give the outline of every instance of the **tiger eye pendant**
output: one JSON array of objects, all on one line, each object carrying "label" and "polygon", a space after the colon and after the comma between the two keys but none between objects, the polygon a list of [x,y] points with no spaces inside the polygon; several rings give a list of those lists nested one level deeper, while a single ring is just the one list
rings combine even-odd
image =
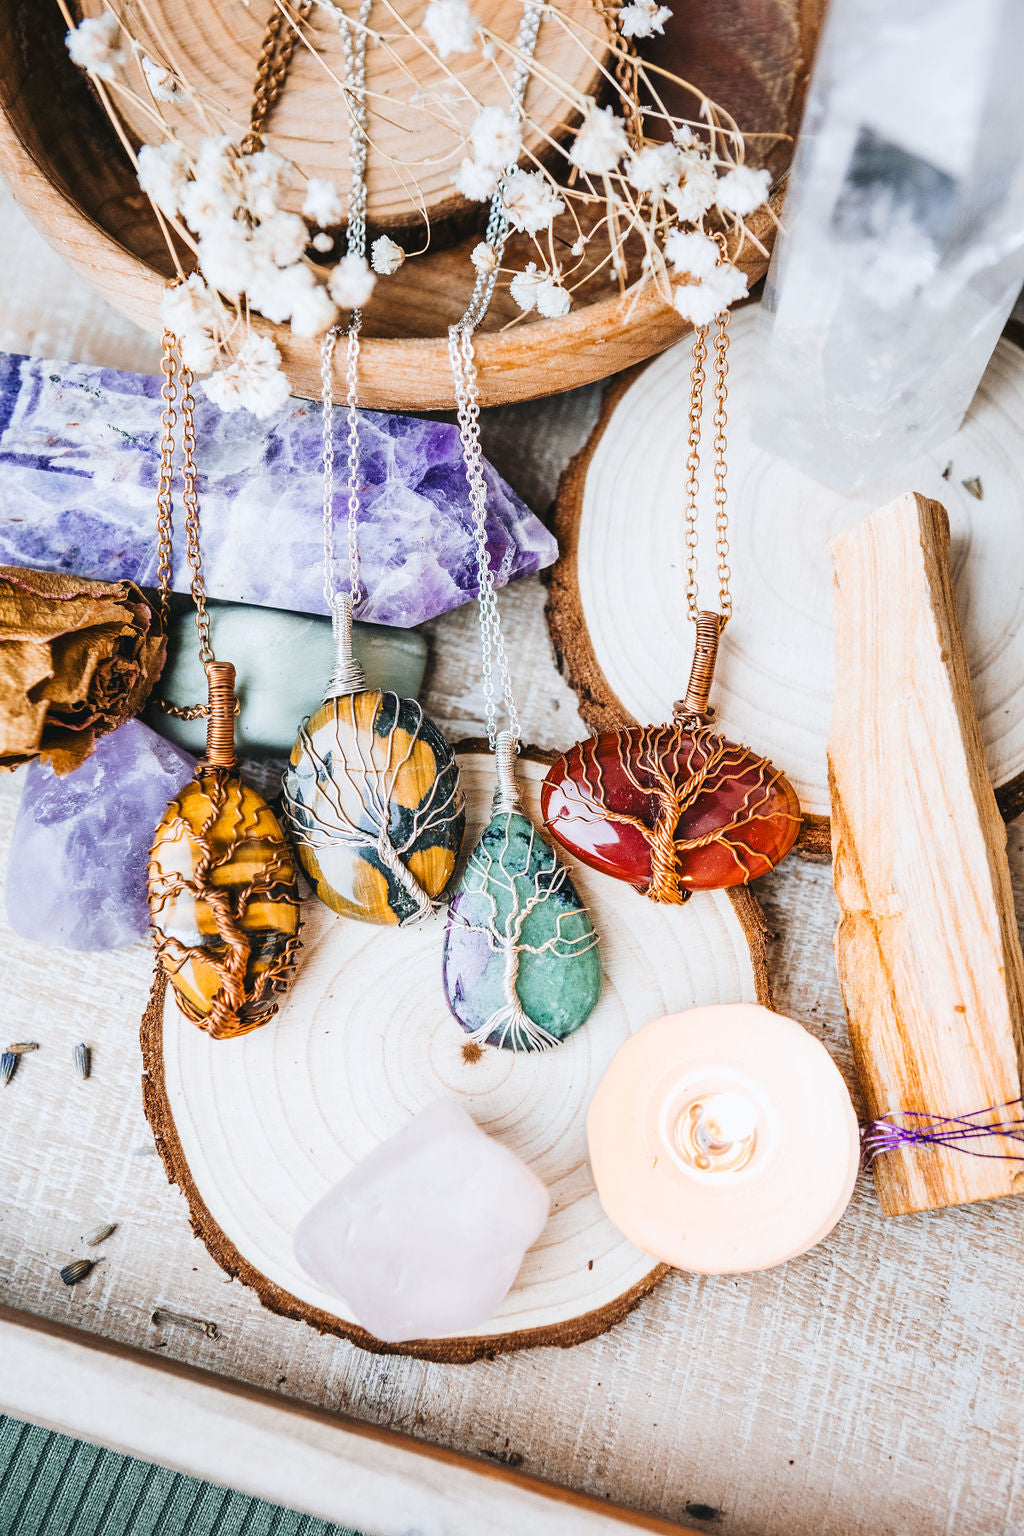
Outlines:
[{"label": "tiger eye pendant", "polygon": [[364,672],[352,652],[352,606],[344,596],[335,606],[336,664],[321,707],[302,726],[282,782],[287,821],[303,867],[324,904],[344,916],[382,925],[410,924],[429,914],[451,878],[464,833],[465,815],[456,759],[447,741],[415,700],[365,688]]},{"label": "tiger eye pendant", "polygon": [[714,712],[707,707],[721,626],[718,613],[701,612],[697,617],[697,643],[687,696],[676,705],[672,723],[610,731],[575,745],[552,765],[542,787],[542,811],[546,827],[563,846],[591,867],[628,882],[655,901],[679,904],[694,891],[746,884],[773,869],[794,846],[801,824],[799,803],[790,782],[767,759],[716,734],[707,723]]},{"label": "tiger eye pendant", "polygon": [[278,1010],[276,995],[286,987],[299,947],[299,900],[294,859],[276,816],[261,796],[241,781],[234,767],[234,668],[228,663],[207,663],[210,700],[206,757],[197,764],[195,777],[169,805],[155,833],[149,864],[149,903],[159,958],[183,1014],[215,1039],[236,1038],[268,1022]]}]

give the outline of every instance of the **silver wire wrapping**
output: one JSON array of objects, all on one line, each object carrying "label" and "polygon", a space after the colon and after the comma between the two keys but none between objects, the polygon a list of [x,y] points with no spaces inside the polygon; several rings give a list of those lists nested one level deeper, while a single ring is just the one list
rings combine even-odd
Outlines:
[{"label": "silver wire wrapping", "polygon": [[324,702],[363,691],[366,685],[364,669],[353,653],[353,630],[352,601],[348,594],[335,594],[332,603],[332,616],[335,653],[332,673],[324,693]]},{"label": "silver wire wrapping", "polygon": [[492,817],[504,813],[518,812],[521,808],[521,799],[515,771],[517,748],[510,731],[502,731],[497,736],[495,750],[495,764],[497,781],[492,800]]},{"label": "silver wire wrapping", "polygon": [[[521,741],[521,729],[507,662],[487,546],[486,517],[487,490],[483,470],[479,428],[478,382],[472,335],[482,321],[491,302],[510,225],[503,197],[505,178],[516,170],[515,162],[505,170],[492,197],[485,237],[496,258],[489,270],[478,273],[465,314],[448,329],[449,352],[457,406],[458,422],[473,516],[478,575],[478,602],[482,670],[488,741],[492,751],[496,751],[498,738],[494,678],[496,664],[513,746],[517,752]],[[513,112],[521,119],[543,10],[542,0],[525,0],[517,41],[517,60],[512,79]]]}]

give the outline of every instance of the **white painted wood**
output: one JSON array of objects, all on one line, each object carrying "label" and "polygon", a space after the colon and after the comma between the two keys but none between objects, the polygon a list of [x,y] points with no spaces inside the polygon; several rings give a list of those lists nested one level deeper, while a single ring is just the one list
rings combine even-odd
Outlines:
[{"label": "white painted wood", "polygon": [[[728,400],[728,495],[734,616],[722,638],[713,697],[722,731],[768,756],[790,778],[807,813],[828,815],[826,748],[833,681],[832,594],[827,539],[909,488],[942,502],[950,513],[954,578],[992,780],[998,787],[1024,770],[1024,590],[1018,556],[1024,545],[1024,351],[1001,340],[960,433],[899,476],[849,498],[815,482],[755,443],[750,432],[756,417],[760,346],[756,306],[749,306],[732,319]],[[641,722],[665,720],[686,686],[694,637],[682,596],[684,484],[691,348],[683,342],[650,363],[619,402],[593,455],[584,490],[578,557],[580,602],[596,655],[611,692]],[[709,383],[706,398],[699,587],[703,606],[716,606]],[[985,499],[975,500],[961,482],[978,478]]]},{"label": "white painted wood", "polygon": [[0,1350],[5,1365],[0,1391],[0,1412],[15,1411],[44,1426],[88,1439],[331,1522],[352,1521],[375,1536],[516,1536],[612,1536],[642,1529],[679,1532],[683,1529],[563,1497],[555,1490],[452,1456],[441,1456],[400,1437],[386,1437],[325,1416],[298,1412],[251,1394],[242,1395],[214,1377],[170,1375],[155,1362],[98,1349],[65,1334],[47,1334],[8,1315],[0,1317]]},{"label": "white painted wood", "polygon": [[[726,1536],[1000,1536],[1024,1529],[1024,1410],[1017,1363],[1024,1355],[1024,1300],[1018,1262],[1024,1247],[1024,1202],[1009,1200],[890,1221],[882,1219],[869,1178],[861,1177],[848,1215],[819,1249],[768,1274],[700,1280],[671,1274],[629,1318],[605,1335],[567,1351],[544,1349],[461,1366],[375,1356],[262,1310],[252,1292],[227,1280],[190,1231],[183,1197],[167,1184],[141,1111],[137,1024],[148,995],[153,955],[144,943],[106,957],[70,954],[23,943],[11,934],[0,902],[0,958],[6,1039],[33,1037],[44,1043],[0,1094],[0,1299],[27,1312],[309,1404],[480,1456],[591,1494],[686,1522],[686,1504],[708,1504],[721,1512],[706,1528]],[[862,1109],[830,950],[837,916],[829,869],[791,859],[757,888],[769,920],[775,1004],[824,1039]],[[137,1453],[157,1455],[202,1402],[169,1381],[160,1387],[158,1428],[141,1437],[131,1399],[121,1415],[118,1378],[109,1401],[91,1379],[66,1411],[65,1377],[43,1376],[36,1356],[15,1374],[6,1335],[0,1339],[0,1399],[5,1407]],[[530,579],[500,594],[529,740],[560,747],[582,732],[571,693],[552,668],[543,621],[543,587]],[[593,390],[566,400],[484,414],[489,450],[541,510],[555,489],[536,469],[566,461],[593,420]],[[466,609],[432,622],[428,706],[437,719],[480,730],[472,612]],[[75,279],[48,276],[14,318],[0,302],[8,345],[31,349],[36,328],[49,327],[56,355],[74,350],[53,316]],[[76,314],[77,338],[97,362],[134,366],[119,320],[93,297]],[[92,1225],[108,1217],[122,1222],[90,1280],[67,1292],[55,1273]],[[0,240],[7,282],[35,271],[47,249],[0,206]],[[202,1418],[206,1443],[190,1447],[180,1464],[195,1473],[214,1468],[231,1415]],[[156,1304],[218,1321],[219,1340],[150,1325]],[[1008,829],[1017,911],[1024,911],[1024,822]],[[17,776],[0,778],[0,850],[6,847],[20,785]],[[83,1037],[95,1046],[94,1076],[84,1084],[73,1076],[69,1053]],[[287,1476],[289,1455],[266,1452],[267,1476]],[[277,1483],[264,1490],[301,1507],[303,1489]],[[488,1510],[472,1536],[492,1530]],[[333,1514],[347,1517],[341,1490]]]},{"label": "white painted wood", "polygon": [[[461,1099],[478,1124],[527,1161],[552,1194],[552,1215],[500,1310],[474,1337],[494,1337],[562,1324],[613,1303],[643,1281],[657,1264],[619,1234],[602,1212],[586,1157],[585,1115],[593,1091],[622,1042],[650,1020],[701,1003],[758,1000],[748,941],[726,892],[706,893],[679,907],[653,906],[629,886],[594,875],[561,852],[601,938],[603,994],[586,1025],[553,1051],[523,1054],[486,1049],[479,1060],[464,1059],[465,1035],[447,1008],[441,978],[444,914],[404,930],[347,922],[311,900],[304,908],[303,951],[298,972],[273,1025],[220,1049],[181,1015],[169,989],[164,1011],[163,1054],[167,1098],[189,1169],[210,1214],[246,1260],[292,1297],[350,1324],[359,1319],[305,1274],[292,1254],[292,1234],[300,1218],[353,1166],[430,1103],[451,1096]],[[467,854],[488,821],[495,780],[490,755],[463,754],[459,763],[467,802]],[[527,812],[539,823],[543,765],[522,760],[518,775]]]}]

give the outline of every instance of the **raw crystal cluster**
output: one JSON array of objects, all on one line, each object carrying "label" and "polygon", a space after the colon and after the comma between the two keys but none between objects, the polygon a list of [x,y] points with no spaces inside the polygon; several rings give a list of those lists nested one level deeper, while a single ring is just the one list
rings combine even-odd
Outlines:
[{"label": "raw crystal cluster", "polygon": [[[0,355],[0,560],[105,579],[127,578],[149,587],[156,584],[154,513],[159,456],[160,380],[156,377],[13,355]],[[209,596],[309,613],[326,613],[321,566],[321,408],[297,399],[267,423],[243,411],[226,416],[197,394],[196,419],[204,519],[203,548]],[[468,601],[478,592],[472,518],[457,427],[448,423],[363,411],[360,444],[360,552],[364,597],[356,617],[407,628]],[[497,585],[550,565],[557,556],[556,540],[488,464],[484,466],[488,490],[487,549]],[[173,585],[180,592],[190,588],[183,540],[175,545]],[[343,550],[348,488],[336,477],[335,517]],[[337,413],[338,461],[346,459],[344,414]]]},{"label": "raw crystal cluster", "polygon": [[1020,108],[1020,62],[1024,54],[1024,8],[1013,0],[937,0],[907,8],[882,0],[834,0],[819,52],[762,313],[773,318],[763,363],[756,434],[766,447],[839,490],[850,491],[914,460],[957,430],[1024,280],[1024,113]]},{"label": "raw crystal cluster", "polygon": [[7,912],[12,927],[21,937],[68,949],[103,950],[127,946],[144,934],[149,925],[145,877],[154,831],[169,803],[193,776],[194,758],[133,719],[97,741],[93,754],[75,771],[60,777],[39,761],[28,765],[11,844],[6,884]]},{"label": "raw crystal cluster", "polygon": [[526,1252],[540,1235],[549,1214],[548,1190],[518,1156],[479,1129],[461,1104],[451,1100],[438,1102],[421,1111],[408,1127],[384,1141],[321,1199],[300,1223],[294,1238],[295,1255],[302,1266],[323,1288],[349,1306],[357,1322],[386,1343],[464,1334],[487,1323],[511,1289]]}]

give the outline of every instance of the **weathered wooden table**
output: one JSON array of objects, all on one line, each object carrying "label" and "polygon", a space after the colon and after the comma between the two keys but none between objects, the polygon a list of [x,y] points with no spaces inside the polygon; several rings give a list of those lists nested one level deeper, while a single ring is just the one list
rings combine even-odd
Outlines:
[{"label": "weathered wooden table", "polygon": [[[10,1310],[0,1318],[0,1408],[379,1532],[574,1532],[615,1528],[590,1509],[550,1503],[513,1483],[486,1483],[460,1465],[425,1457],[417,1473],[380,1442],[292,1413],[285,1431],[265,1401],[227,1392],[186,1373],[152,1372],[114,1346],[134,1346],[300,1404],[330,1410],[682,1524],[735,1536],[937,1536],[941,1531],[1005,1536],[1024,1527],[1024,1478],[1017,1452],[1024,1416],[1017,1369],[1024,1342],[1020,1273],[1024,1207],[1016,1200],[888,1222],[881,1217],[869,1178],[862,1176],[849,1213],[825,1244],[774,1272],[716,1280],[673,1274],[626,1320],[603,1336],[568,1351],[544,1349],[456,1367],[373,1355],[262,1310],[254,1295],[226,1278],[191,1234],[183,1197],[167,1183],[140,1105],[138,1030],[153,967],[148,943],[103,957],[52,951],[18,941],[0,919],[5,1035],[45,1042],[0,1096],[0,1301]],[[1,212],[6,294],[0,302],[0,348],[157,371],[158,346],[93,298],[4,201]],[[829,868],[793,860],[757,888],[769,918],[775,1002],[824,1039],[856,1092],[831,950],[835,913]],[[597,391],[492,412],[484,422],[485,450],[538,512],[550,504],[558,474],[596,417]],[[531,578],[501,596],[527,739],[545,748],[582,734],[573,696],[553,665],[543,616],[544,588]],[[426,704],[454,737],[479,732],[483,713],[475,684],[476,612],[467,608],[427,625],[432,651]],[[85,1230],[105,1218],[122,1223],[100,1268],[79,1288],[67,1292],[56,1273]],[[151,1325],[157,1305],[217,1321],[218,1339]],[[82,1083],[68,1071],[72,1045],[85,1037],[94,1044],[94,1076]],[[0,847],[8,837],[20,788],[16,777],[0,780]],[[85,1330],[105,1347],[86,1351],[54,1334],[55,1323]],[[1024,882],[1024,822],[1009,829],[1014,877]],[[0,516],[11,512],[0,482]]]}]

